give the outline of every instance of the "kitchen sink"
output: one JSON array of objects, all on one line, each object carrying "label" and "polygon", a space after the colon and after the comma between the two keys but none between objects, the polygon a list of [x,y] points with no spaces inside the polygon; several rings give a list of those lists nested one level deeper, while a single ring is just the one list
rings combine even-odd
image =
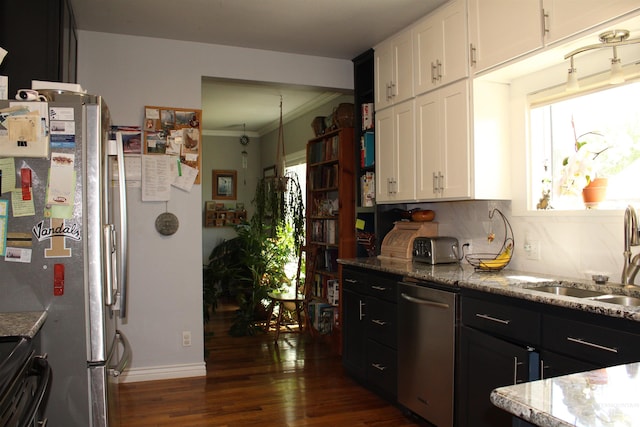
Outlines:
[{"label": "kitchen sink", "polygon": [[530,289],[547,293],[558,295],[568,296],[580,298],[591,298],[605,295],[601,292],[595,291],[576,288],[563,286],[541,286],[539,287],[534,287]]},{"label": "kitchen sink", "polygon": [[631,306],[636,307],[640,306],[640,298],[633,297],[629,296],[619,295],[600,295],[602,296],[590,298],[596,301],[622,305],[627,306]]}]

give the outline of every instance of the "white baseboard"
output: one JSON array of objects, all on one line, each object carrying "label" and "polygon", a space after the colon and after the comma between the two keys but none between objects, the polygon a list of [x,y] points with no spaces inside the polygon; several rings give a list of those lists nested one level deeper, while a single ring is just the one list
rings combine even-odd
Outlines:
[{"label": "white baseboard", "polygon": [[201,362],[192,364],[160,366],[147,368],[131,368],[126,370],[119,378],[119,383],[128,383],[159,380],[206,376],[206,362]]}]

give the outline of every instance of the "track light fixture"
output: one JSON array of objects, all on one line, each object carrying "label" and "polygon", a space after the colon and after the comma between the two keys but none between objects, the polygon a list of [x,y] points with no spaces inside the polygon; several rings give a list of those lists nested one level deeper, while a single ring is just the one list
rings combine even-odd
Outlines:
[{"label": "track light fixture", "polygon": [[611,71],[609,83],[613,84],[618,84],[624,82],[624,75],[621,60],[618,56],[617,47],[623,45],[637,44],[640,43],[640,39],[629,39],[629,30],[619,29],[609,31],[599,34],[600,43],[585,46],[577,49],[565,55],[564,59],[570,59],[570,67],[568,71],[567,84],[567,91],[573,91],[577,90],[579,86],[577,78],[577,70],[574,65],[574,56],[581,53],[591,50],[605,48],[613,48],[613,56],[611,59]]}]

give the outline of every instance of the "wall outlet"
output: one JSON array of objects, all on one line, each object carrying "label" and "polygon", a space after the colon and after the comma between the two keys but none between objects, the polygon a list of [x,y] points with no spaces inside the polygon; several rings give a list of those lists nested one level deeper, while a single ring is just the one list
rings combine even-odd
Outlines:
[{"label": "wall outlet", "polygon": [[182,334],[182,346],[185,347],[190,347],[191,345],[191,332],[189,331],[183,331]]},{"label": "wall outlet", "polygon": [[539,241],[535,240],[529,240],[524,243],[524,248],[526,255],[526,259],[531,260],[540,260],[540,250]]}]

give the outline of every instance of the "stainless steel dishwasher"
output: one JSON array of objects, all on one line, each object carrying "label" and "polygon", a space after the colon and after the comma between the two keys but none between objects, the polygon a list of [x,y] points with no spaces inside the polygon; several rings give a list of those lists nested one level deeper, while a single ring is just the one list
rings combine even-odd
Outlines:
[{"label": "stainless steel dishwasher", "polygon": [[401,405],[439,427],[454,426],[454,376],[458,295],[453,288],[451,291],[436,288],[427,282],[412,283],[405,281],[398,283],[398,339],[397,343],[398,371],[398,400]]}]

